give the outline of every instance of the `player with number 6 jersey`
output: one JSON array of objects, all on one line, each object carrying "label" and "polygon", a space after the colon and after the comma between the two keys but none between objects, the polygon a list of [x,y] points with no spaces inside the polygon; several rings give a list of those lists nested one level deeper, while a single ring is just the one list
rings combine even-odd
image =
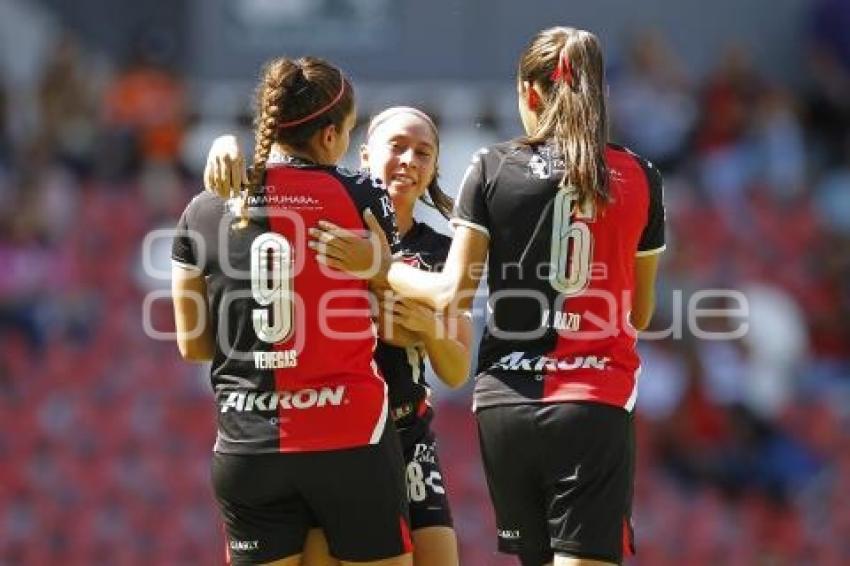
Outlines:
[{"label": "player with number 6 jersey", "polygon": [[659,252],[664,249],[664,220],[660,174],[650,164],[629,151],[608,143],[604,65],[600,42],[591,32],[558,26],[538,33],[521,55],[517,75],[518,108],[527,136],[485,148],[476,153],[461,185],[452,222],[456,230],[443,272],[423,274],[400,262],[392,262],[385,273],[375,274],[403,296],[428,302],[438,309],[468,308],[486,260],[490,318],[480,347],[474,401],[484,466],[496,515],[499,550],[519,556],[523,566],[594,566],[619,563],[632,548],[630,518],[635,454],[632,418],[640,363],[635,349],[637,331],[647,327],[654,308],[654,286]]},{"label": "player with number 6 jersey", "polygon": [[[629,319],[634,285],[634,257],[653,255],[664,249],[664,228],[660,174],[650,163],[622,147],[609,145],[603,153],[610,177],[610,200],[602,205],[591,201],[581,204],[575,190],[553,187],[563,176],[566,169],[553,144],[531,145],[507,141],[477,152],[462,184],[453,221],[490,237],[488,268],[493,317],[481,341],[475,395],[476,408],[527,402],[593,401],[632,410],[636,397],[636,380],[640,363],[635,349],[636,331]],[[521,287],[527,293],[510,292]]]}]

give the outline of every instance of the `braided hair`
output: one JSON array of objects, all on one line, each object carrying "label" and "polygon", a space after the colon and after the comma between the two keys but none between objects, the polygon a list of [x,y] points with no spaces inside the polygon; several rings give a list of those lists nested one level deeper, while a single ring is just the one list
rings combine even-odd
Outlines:
[{"label": "braided hair", "polygon": [[264,181],[267,164],[273,144],[278,143],[300,150],[307,150],[310,140],[316,132],[329,125],[341,126],[354,107],[354,94],[352,86],[340,69],[320,58],[306,57],[295,60],[283,57],[269,61],[263,68],[256,93],[255,132],[255,144],[253,162],[248,172],[248,189],[243,197],[242,208],[243,222],[245,207],[244,198],[260,191]]}]

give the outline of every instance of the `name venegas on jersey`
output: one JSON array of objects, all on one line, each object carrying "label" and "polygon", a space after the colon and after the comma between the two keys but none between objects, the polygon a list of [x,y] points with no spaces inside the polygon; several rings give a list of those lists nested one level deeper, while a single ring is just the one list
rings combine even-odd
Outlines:
[{"label": "name venegas on jersey", "polygon": [[262,351],[253,353],[254,358],[255,368],[260,369],[280,369],[297,367],[297,350],[291,349],[290,350],[272,351],[266,352]]},{"label": "name venegas on jersey", "polygon": [[527,371],[531,372],[552,371],[567,371],[581,369],[607,370],[611,357],[587,356],[575,356],[562,359],[552,358],[541,355],[527,357],[527,352],[513,352],[503,357],[490,368],[511,371]]},{"label": "name venegas on jersey", "polygon": [[292,409],[302,410],[328,406],[340,406],[344,404],[346,388],[343,384],[335,387],[307,388],[294,391],[232,391],[221,405],[220,412],[225,414],[231,410],[238,412],[257,411],[271,411],[279,409],[288,410]]}]

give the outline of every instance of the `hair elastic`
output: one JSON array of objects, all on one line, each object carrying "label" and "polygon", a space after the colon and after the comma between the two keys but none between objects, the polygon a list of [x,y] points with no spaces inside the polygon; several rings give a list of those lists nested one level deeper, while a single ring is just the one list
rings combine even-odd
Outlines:
[{"label": "hair elastic", "polygon": [[341,99],[345,91],[346,85],[344,76],[341,70],[339,71],[341,84],[339,93],[326,105],[306,116],[287,122],[279,124],[277,129],[284,129],[305,123],[319,116],[334,107]]},{"label": "hair elastic", "polygon": [[566,43],[559,53],[557,64],[550,77],[553,82],[562,81],[572,88],[573,84],[573,69],[567,53]]}]

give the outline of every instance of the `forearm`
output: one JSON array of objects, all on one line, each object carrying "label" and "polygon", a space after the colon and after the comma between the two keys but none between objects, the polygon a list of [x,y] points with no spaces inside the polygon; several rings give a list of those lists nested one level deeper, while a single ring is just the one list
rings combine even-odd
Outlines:
[{"label": "forearm", "polygon": [[433,369],[435,373],[448,387],[455,388],[461,386],[468,377],[471,363],[470,354],[470,346],[472,331],[469,313],[464,313],[458,316],[438,319],[442,321],[437,328],[438,331],[429,335],[423,335],[423,343]]},{"label": "forearm", "polygon": [[649,325],[655,308],[655,283],[658,266],[659,254],[637,257],[635,264],[635,289],[630,318],[631,325],[638,331],[646,329]]},{"label": "forearm", "polygon": [[381,341],[393,346],[400,347],[406,347],[415,345],[421,342],[420,335],[405,328],[401,324],[395,323],[388,323],[385,317],[378,324],[378,335]]},{"label": "forearm", "polygon": [[175,319],[175,336],[181,356],[187,361],[202,362],[211,360],[215,352],[215,334],[210,320],[206,284],[203,276],[198,272],[192,271],[176,266],[172,271],[172,296]]},{"label": "forearm", "polygon": [[184,341],[178,341],[178,348],[184,360],[192,362],[206,362],[211,361],[214,355],[214,343],[212,339],[207,339]]},{"label": "forearm", "polygon": [[469,351],[458,341],[451,338],[430,339],[423,342],[426,351],[431,365],[435,373],[444,384],[451,388],[456,388],[462,385],[468,377],[470,366]]},{"label": "forearm", "polygon": [[446,273],[433,273],[423,271],[398,261],[394,261],[390,266],[387,275],[387,282],[394,292],[407,298],[423,302],[436,310],[441,311],[449,304],[453,297],[453,287],[452,282]]},{"label": "forearm", "polygon": [[630,321],[632,325],[636,330],[641,331],[645,330],[649,325],[654,314],[655,304],[654,295],[635,304],[633,309],[630,314]]}]

